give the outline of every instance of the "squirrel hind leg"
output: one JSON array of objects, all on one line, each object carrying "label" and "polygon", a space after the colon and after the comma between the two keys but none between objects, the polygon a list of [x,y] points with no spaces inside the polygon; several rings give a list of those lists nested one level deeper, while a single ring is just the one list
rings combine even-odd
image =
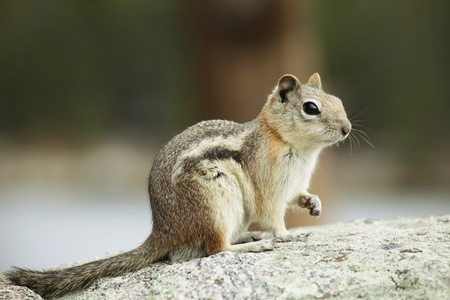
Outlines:
[{"label": "squirrel hind leg", "polygon": [[273,235],[269,233],[261,231],[246,231],[239,236],[234,240],[233,240],[232,244],[240,244],[252,242],[261,240],[266,239],[272,239]]},{"label": "squirrel hind leg", "polygon": [[253,252],[259,252],[270,251],[274,249],[274,243],[273,239],[267,240],[261,240],[249,242],[238,244],[231,244],[226,240],[221,240],[219,239],[215,241],[213,239],[205,241],[205,245],[206,253],[210,255],[225,251],[229,251],[238,253]]},{"label": "squirrel hind leg", "polygon": [[237,244],[229,245],[227,249],[226,250],[234,252],[252,252],[256,253],[259,252],[270,251],[274,249],[274,241],[272,240],[260,240],[258,241],[245,243],[243,244]]},{"label": "squirrel hind leg", "polygon": [[168,254],[168,259],[173,262],[176,261],[185,261],[196,258],[199,258],[207,256],[207,251],[206,253],[205,245],[202,241],[196,244],[196,245],[179,249],[173,251]]}]

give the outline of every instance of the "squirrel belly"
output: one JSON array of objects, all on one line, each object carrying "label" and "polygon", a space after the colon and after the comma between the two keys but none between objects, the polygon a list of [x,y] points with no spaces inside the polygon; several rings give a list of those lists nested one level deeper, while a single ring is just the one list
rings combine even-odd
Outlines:
[{"label": "squirrel belly", "polygon": [[[278,242],[293,240],[285,228],[284,217],[288,206],[298,206],[308,209],[311,215],[318,216],[321,212],[320,198],[308,193],[309,182],[322,149],[346,139],[351,131],[351,127],[340,99],[323,92],[319,75],[315,73],[306,84],[302,84],[292,75],[285,75],[281,78],[256,119],[244,124],[221,120],[204,121],[190,127],[175,137],[161,149],[155,159],[150,173],[148,189],[153,219],[152,233],[142,245],[135,249],[112,257],[61,270],[36,271],[17,268],[4,274],[11,283],[28,287],[46,298],[58,296],[70,291],[87,287],[99,278],[135,271],[164,259],[183,260],[210,255],[222,251],[245,252],[259,252],[273,249],[274,236]],[[258,232],[247,232],[250,222],[258,222],[271,233],[270,239],[265,239],[269,235]]]}]

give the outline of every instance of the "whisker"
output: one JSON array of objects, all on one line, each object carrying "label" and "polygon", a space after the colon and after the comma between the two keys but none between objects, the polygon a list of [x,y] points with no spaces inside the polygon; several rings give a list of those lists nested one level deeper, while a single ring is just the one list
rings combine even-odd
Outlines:
[{"label": "whisker", "polygon": [[[366,134],[363,131],[361,134],[361,131],[355,131],[355,134],[359,136],[361,138],[369,145],[373,148],[375,148],[373,144],[369,141],[369,137],[366,135],[368,134]],[[364,135],[362,134],[363,133],[364,133]],[[366,137],[366,136],[367,136],[367,139]]]},{"label": "whisker", "polygon": [[370,139],[370,138],[367,133],[363,131],[358,129],[354,129],[355,133],[357,133],[361,136],[363,136],[367,138],[369,141]]},{"label": "whisker", "polygon": [[370,128],[367,127],[358,123],[354,123],[353,121],[352,126],[354,128],[360,128],[364,129],[368,131],[370,131]]},{"label": "whisker", "polygon": [[370,128],[366,127],[363,120],[357,119],[357,118],[365,113],[369,108],[369,106],[362,110],[362,111],[355,115],[350,117],[349,119],[352,125],[352,128],[351,135],[349,135],[350,145],[350,152],[352,153],[353,144],[356,147],[360,147],[361,143],[360,139],[361,139],[373,148],[375,148],[373,144],[371,143],[370,138],[366,131],[370,131]]},{"label": "whisker", "polygon": [[352,120],[360,116],[366,112],[369,108],[370,107],[366,107],[366,108],[362,110],[362,111],[355,115],[348,119]]},{"label": "whisker", "polygon": [[349,134],[350,148],[350,157],[352,157],[353,150],[353,146],[352,146],[354,142],[353,139],[354,138],[350,135]]},{"label": "whisker", "polygon": [[360,142],[357,135],[352,135],[353,139],[354,139],[355,147],[360,147]]},{"label": "whisker", "polygon": [[349,121],[351,121],[351,123],[362,123],[363,121],[359,119],[355,119],[349,118]]}]

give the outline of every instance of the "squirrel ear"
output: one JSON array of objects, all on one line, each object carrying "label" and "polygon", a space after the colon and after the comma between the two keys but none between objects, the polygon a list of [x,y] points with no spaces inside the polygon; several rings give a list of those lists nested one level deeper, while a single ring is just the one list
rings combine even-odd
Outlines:
[{"label": "squirrel ear", "polygon": [[290,89],[295,87],[299,87],[301,85],[299,80],[294,76],[290,74],[285,74],[287,75],[284,75],[279,79],[278,84],[279,90],[285,90]]},{"label": "squirrel ear", "polygon": [[320,75],[318,73],[314,73],[310,78],[308,82],[309,85],[315,86],[319,88],[321,88],[322,87]]},{"label": "squirrel ear", "polygon": [[287,93],[295,88],[298,89],[301,85],[299,81],[295,76],[288,74],[286,74],[281,77],[278,82],[278,93],[281,99],[281,103],[287,103],[289,100],[286,95]]}]

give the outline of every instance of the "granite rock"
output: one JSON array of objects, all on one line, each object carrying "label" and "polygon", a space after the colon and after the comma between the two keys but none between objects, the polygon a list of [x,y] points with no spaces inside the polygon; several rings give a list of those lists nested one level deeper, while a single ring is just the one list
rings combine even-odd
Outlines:
[{"label": "granite rock", "polygon": [[[273,251],[261,253],[238,253],[224,252],[204,258],[183,262],[160,262],[134,273],[128,273],[118,277],[101,279],[87,289],[65,295],[61,299],[272,299],[413,299],[450,299],[450,215],[415,218],[399,218],[385,221],[362,219],[347,223],[299,228],[291,231],[300,236],[297,241],[277,244]],[[42,299],[26,288],[0,284],[0,299]]]}]

